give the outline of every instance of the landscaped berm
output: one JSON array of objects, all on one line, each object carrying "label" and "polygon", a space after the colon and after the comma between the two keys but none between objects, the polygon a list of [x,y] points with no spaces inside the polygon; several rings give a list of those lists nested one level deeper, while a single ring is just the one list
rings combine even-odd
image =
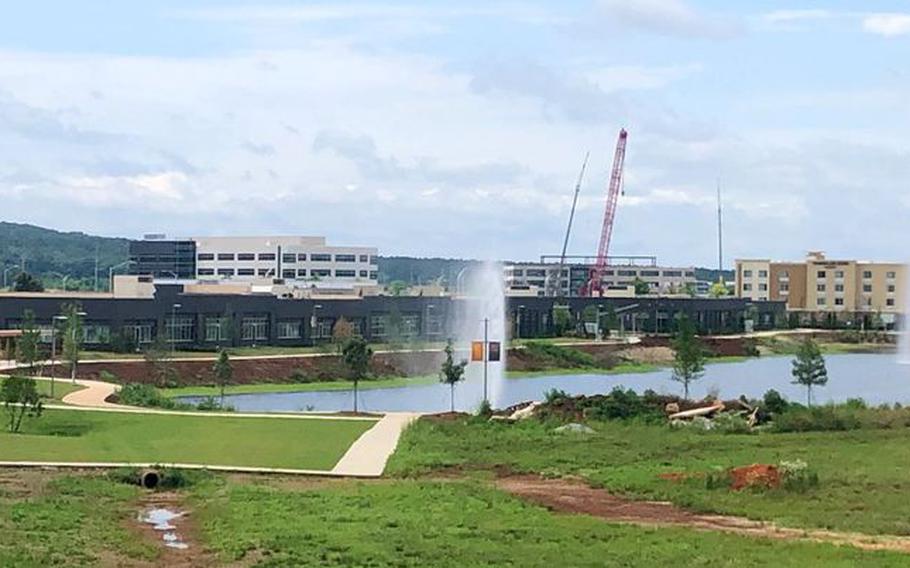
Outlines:
[{"label": "landscaped berm", "polygon": [[[908,489],[910,410],[867,408],[857,401],[837,407],[806,408],[770,395],[766,400],[725,404],[730,411],[693,421],[667,420],[666,413],[679,410],[663,397],[616,391],[600,397],[570,398],[555,392],[525,420],[449,414],[423,417],[407,428],[381,480],[155,468],[160,483],[154,491],[138,486],[145,468],[50,470],[35,468],[0,470],[0,566],[91,565],[130,566],[266,565],[271,566],[664,566],[906,566],[910,561],[910,500],[900,498]],[[132,413],[53,409],[36,419],[25,419],[21,433],[0,435],[3,460],[178,463],[331,470],[351,445],[361,444],[375,431],[375,420]],[[153,529],[165,517],[168,530]]]}]

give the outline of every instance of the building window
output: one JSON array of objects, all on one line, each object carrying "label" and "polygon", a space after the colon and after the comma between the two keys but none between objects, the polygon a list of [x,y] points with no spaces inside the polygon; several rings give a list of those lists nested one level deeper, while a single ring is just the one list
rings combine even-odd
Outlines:
[{"label": "building window", "polygon": [[229,340],[230,318],[222,316],[205,317],[205,341],[210,342],[217,342]]},{"label": "building window", "polygon": [[237,260],[240,261],[255,261],[255,254],[253,253],[238,253],[237,256]]},{"label": "building window", "polygon": [[216,258],[220,261],[234,261],[236,256],[232,253],[219,253]]},{"label": "building window", "polygon": [[787,282],[783,282],[785,283],[780,283],[779,288],[781,292],[788,292],[789,290],[789,283]]},{"label": "building window", "polygon": [[870,307],[872,306],[872,298],[870,297],[868,297],[864,299],[864,302],[865,306]]},{"label": "building window", "polygon": [[842,306],[844,303],[844,299],[842,298],[835,298],[834,302],[836,306],[837,305]]},{"label": "building window", "polygon": [[153,325],[148,323],[144,324],[128,324],[123,326],[122,331],[123,335],[128,338],[133,340],[138,345],[151,343],[153,334]]},{"label": "building window", "polygon": [[[639,274],[643,277],[659,277],[660,272],[655,270],[642,270]],[[664,271],[664,276],[673,276],[670,274],[668,274],[668,271]]]},{"label": "building window", "polygon": [[194,318],[191,316],[178,316],[175,318],[166,318],[165,333],[166,338],[169,342],[180,343],[192,342],[194,338]]},{"label": "building window", "polygon": [[872,277],[872,271],[863,271],[863,278],[866,279],[871,279]]},{"label": "building window", "polygon": [[825,278],[826,276],[826,271],[824,270],[821,270],[817,271],[817,277],[820,278]]},{"label": "building window", "polygon": [[370,280],[376,280],[377,278],[378,273],[375,271],[371,271],[369,276]]},{"label": "building window", "polygon": [[277,322],[277,335],[278,339],[299,339],[301,336],[301,320],[287,320]]},{"label": "building window", "polygon": [[822,297],[818,297],[817,300],[817,305],[825,305],[826,303],[826,298]]},{"label": "building window", "polygon": [[892,279],[896,278],[896,272],[892,271],[890,271],[886,273],[886,278],[888,279]]},{"label": "building window", "polygon": [[307,277],[307,270],[305,269],[298,269],[297,273],[297,277],[302,279]]},{"label": "building window", "polygon": [[369,273],[369,272],[365,270],[361,270],[360,272],[359,270],[359,276],[363,278],[367,278]]},{"label": "building window", "polygon": [[299,253],[297,256],[297,261],[300,262],[305,262],[307,259],[307,254],[305,253]]},{"label": "building window", "polygon": [[244,341],[259,341],[268,339],[268,316],[250,316],[242,318],[242,325],[241,336]]},{"label": "building window", "polygon": [[372,337],[377,338],[385,337],[387,333],[388,316],[384,314],[373,314],[370,319],[370,333]]},{"label": "building window", "polygon": [[761,291],[767,291],[768,289],[768,285],[765,283],[759,283],[758,286],[758,290]]},{"label": "building window", "polygon": [[314,253],[310,255],[310,257],[312,262],[331,262],[332,258],[331,254]]},{"label": "building window", "polygon": [[282,262],[287,264],[291,264],[296,263],[296,254],[292,254],[288,253],[282,255]]},{"label": "building window", "polygon": [[895,285],[888,285],[887,288],[887,292],[890,293],[894,293],[896,289]]},{"label": "building window", "polygon": [[282,278],[289,279],[295,279],[296,275],[296,270],[292,269],[286,269],[282,271]]},{"label": "building window", "polygon": [[766,270],[759,270],[758,273],[758,277],[761,278],[767,278],[768,276],[768,271]]},{"label": "building window", "polygon": [[218,275],[224,277],[231,277],[235,275],[235,270],[231,268],[220,268],[216,271]]},{"label": "building window", "polygon": [[216,258],[215,257],[213,253],[199,253],[197,256],[197,260],[200,261],[212,261]]},{"label": "building window", "polygon": [[356,262],[356,256],[352,254],[335,254],[335,262],[343,262],[347,263],[352,262]]},{"label": "building window", "polygon": [[843,292],[844,290],[844,285],[842,284],[835,284],[835,292]]},{"label": "building window", "polygon": [[892,307],[895,305],[895,301],[894,298],[887,298],[886,301],[886,305],[890,307]]},{"label": "building window", "polygon": [[779,273],[779,279],[783,280],[789,277],[789,274],[787,270],[781,270]]},{"label": "building window", "polygon": [[844,271],[840,270],[836,270],[838,271],[835,271],[835,278],[840,279],[844,278]]},{"label": "building window", "polygon": [[110,342],[110,328],[108,325],[88,324],[83,327],[83,340],[85,344],[106,344]]},{"label": "building window", "polygon": [[241,268],[237,270],[237,275],[240,276],[254,276],[255,274],[255,269],[249,268]]},{"label": "building window", "polygon": [[356,277],[356,270],[335,270],[335,276],[341,278],[351,278]]},{"label": "building window", "polygon": [[368,263],[369,261],[369,256],[367,255],[360,255],[359,258],[359,262],[362,263]]},{"label": "building window", "polygon": [[820,292],[825,292],[826,290],[826,285],[824,284],[817,284],[817,291]]},{"label": "building window", "polygon": [[312,269],[311,272],[312,276],[317,277],[330,277],[331,275],[331,270],[327,269]]},{"label": "building window", "polygon": [[419,316],[415,314],[411,314],[407,315],[403,315],[401,319],[401,335],[405,337],[413,337],[418,335],[419,331]]},{"label": "building window", "polygon": [[335,322],[335,318],[325,318],[317,318],[316,327],[314,330],[314,338],[327,339],[332,337]]},{"label": "building window", "polygon": [[751,291],[752,289],[752,284],[750,283],[744,283],[743,286],[743,291]]},{"label": "building window", "polygon": [[215,270],[211,268],[199,268],[196,273],[200,276],[212,276],[215,274]]},{"label": "building window", "polygon": [[276,259],[276,254],[274,253],[259,253],[258,256],[258,260],[261,261],[275,261]]},{"label": "building window", "polygon": [[744,270],[743,273],[743,277],[746,278],[751,278],[753,273],[752,274],[752,270]]},{"label": "building window", "polygon": [[441,335],[443,332],[443,321],[442,316],[430,313],[426,317],[427,335],[434,336]]},{"label": "building window", "polygon": [[866,293],[871,293],[872,291],[872,285],[868,284],[863,284],[863,292]]},{"label": "building window", "polygon": [[635,277],[638,273],[634,270],[618,270],[617,272],[618,276]]},{"label": "building window", "polygon": [[261,277],[267,277],[272,273],[274,269],[270,269],[262,268],[258,270],[258,275]]}]

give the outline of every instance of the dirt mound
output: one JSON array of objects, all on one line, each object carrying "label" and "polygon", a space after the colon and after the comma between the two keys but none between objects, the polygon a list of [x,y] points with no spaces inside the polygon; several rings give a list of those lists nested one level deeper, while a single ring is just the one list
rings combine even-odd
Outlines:
[{"label": "dirt mound", "polygon": [[754,464],[752,465],[734,468],[729,471],[731,479],[731,489],[736,491],[748,488],[762,488],[771,489],[778,488],[781,483],[781,474],[779,469],[776,465],[762,464]]},{"label": "dirt mound", "polygon": [[699,514],[682,509],[668,502],[640,501],[617,496],[601,489],[595,489],[578,479],[547,479],[532,475],[510,475],[501,477],[495,481],[497,487],[512,494],[557,512],[592,515],[610,521],[649,526],[678,526],[757,537],[792,540],[804,540],[842,545],[848,545],[867,550],[886,550],[910,553],[910,537],[886,535],[869,535],[818,530],[779,527],[771,523],[756,521],[740,517]]}]

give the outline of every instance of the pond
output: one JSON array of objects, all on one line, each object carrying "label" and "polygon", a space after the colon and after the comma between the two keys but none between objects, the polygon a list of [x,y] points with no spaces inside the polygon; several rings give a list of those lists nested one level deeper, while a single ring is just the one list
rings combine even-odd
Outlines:
[{"label": "pond", "polygon": [[[839,354],[826,356],[829,379],[827,386],[814,389],[814,403],[822,403],[860,397],[870,403],[910,403],[910,365],[900,364],[894,354]],[[545,391],[556,388],[573,395],[606,393],[616,386],[631,388],[640,393],[647,389],[666,394],[682,394],[682,385],[669,380],[670,369],[662,369],[654,372],[623,374],[564,374],[504,379],[500,385],[490,385],[494,405],[500,408],[523,401],[543,399]],[[703,377],[690,387],[691,397],[698,398],[715,392],[726,399],[741,396],[760,398],[767,389],[776,389],[789,399],[802,402],[805,398],[805,389],[791,383],[791,357],[771,356],[736,362],[708,364]],[[229,395],[225,401],[241,412],[324,411],[350,410],[352,406],[352,391],[312,391],[306,392]],[[449,410],[449,387],[441,383],[393,388],[361,390],[359,395],[360,407],[363,411],[398,411],[439,412]],[[468,381],[455,386],[455,405],[457,410],[474,411],[482,399],[482,381]],[[198,397],[183,397],[186,402],[199,402]]]}]

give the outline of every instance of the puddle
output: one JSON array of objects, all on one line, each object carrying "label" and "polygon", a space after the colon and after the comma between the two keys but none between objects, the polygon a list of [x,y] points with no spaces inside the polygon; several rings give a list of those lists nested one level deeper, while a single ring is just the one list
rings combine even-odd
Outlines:
[{"label": "puddle", "polygon": [[178,519],[185,514],[181,512],[177,512],[164,508],[152,508],[140,514],[138,519],[140,522],[152,525],[153,529],[157,531],[162,531],[162,539],[166,547],[180,550],[184,550],[188,548],[188,544],[182,541],[180,536],[176,531],[176,527],[171,521]]}]

